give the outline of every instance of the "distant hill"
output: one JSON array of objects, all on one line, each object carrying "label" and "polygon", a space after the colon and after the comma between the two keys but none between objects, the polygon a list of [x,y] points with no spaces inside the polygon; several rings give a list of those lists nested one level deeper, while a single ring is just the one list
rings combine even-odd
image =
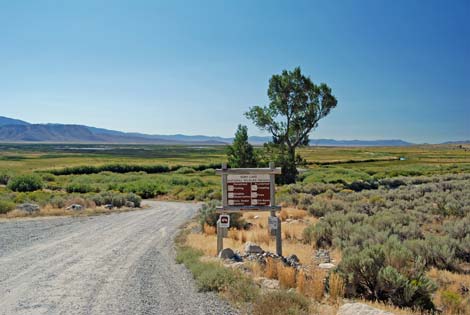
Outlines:
[{"label": "distant hill", "polygon": [[27,125],[30,123],[21,120],[9,118],[7,117],[0,116],[0,126],[11,125]]},{"label": "distant hill", "polygon": [[313,139],[309,142],[311,146],[369,146],[406,146],[413,145],[413,143],[408,142],[401,140],[393,139],[395,140],[345,140],[323,139]]},{"label": "distant hill", "polygon": [[470,144],[470,140],[464,140],[460,141],[448,141],[441,144]]},{"label": "distant hill", "polygon": [[[63,124],[32,124],[21,120],[0,116],[0,142],[61,142],[84,143],[116,143],[155,144],[177,144],[200,145],[223,145],[230,144],[234,139],[214,136],[174,134],[176,135],[153,135],[138,133],[130,133],[119,131],[81,125]],[[414,144],[401,140],[345,140],[323,139],[313,139],[309,142],[311,146],[408,146]],[[271,137],[252,136],[248,139],[252,144],[260,145],[270,141]],[[453,142],[446,142],[446,144],[460,144],[469,143],[469,141],[457,141]]]}]

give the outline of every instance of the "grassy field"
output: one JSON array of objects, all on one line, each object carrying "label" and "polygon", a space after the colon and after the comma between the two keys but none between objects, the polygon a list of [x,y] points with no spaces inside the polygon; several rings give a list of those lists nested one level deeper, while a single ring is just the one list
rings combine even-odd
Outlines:
[{"label": "grassy field", "polygon": [[[296,254],[309,271],[295,272],[281,265],[265,266],[249,266],[252,275],[278,278],[283,288],[294,288],[314,304],[315,314],[334,314],[342,295],[404,307],[438,308],[445,314],[468,314],[470,301],[470,216],[470,145],[424,145],[407,147],[312,147],[299,149],[299,153],[306,161],[297,184],[277,187],[277,197],[285,209],[281,212],[285,254]],[[225,147],[217,146],[98,145],[32,144],[0,144],[0,218],[16,217],[16,206],[23,203],[39,204],[44,215],[66,214],[67,205],[76,204],[105,213],[105,204],[119,209],[139,204],[141,198],[208,201],[221,199],[220,180],[214,171],[226,158]],[[249,230],[231,230],[225,244],[241,251],[246,240],[255,242],[274,252],[274,242],[266,233],[266,214],[245,213],[241,219],[251,224]],[[187,260],[180,260],[192,268],[204,268],[198,261],[215,256],[215,236],[213,227],[204,226],[203,233],[190,231],[182,245],[199,250]],[[316,269],[311,257],[319,249],[329,250],[337,268],[333,275]],[[305,314],[307,307],[297,296],[279,296],[260,295],[276,309],[278,299],[286,299]],[[243,288],[252,287],[244,276],[229,274],[217,269],[231,281],[242,278]],[[26,178],[35,185],[35,191],[26,192],[17,191]],[[362,274],[363,270],[357,267],[372,261],[375,272]],[[331,275],[335,280],[331,284],[344,288],[333,294],[329,287]],[[226,290],[222,287],[213,286],[214,290]],[[240,294],[241,290],[227,294]]]},{"label": "grassy field", "polygon": [[[75,144],[71,145],[57,144],[0,144],[0,170],[8,170],[14,172],[25,172],[83,165],[98,165],[118,163],[136,164],[140,165],[144,164],[185,165],[189,166],[203,164],[220,163],[226,160],[225,147],[221,146],[174,146],[152,145],[84,145]],[[430,172],[444,172],[455,168],[455,171],[470,171],[470,146],[445,145],[439,146],[430,146],[392,147],[315,147],[303,148],[299,150],[300,155],[307,161],[309,168],[317,169],[322,166],[336,165],[346,169],[358,169],[372,172],[391,170],[413,169],[426,175]]]},{"label": "grassy field", "polygon": [[[0,144],[0,178],[4,178],[3,182],[22,174],[38,174],[44,182],[45,193],[32,195],[31,201],[39,202],[43,205],[48,203],[57,195],[63,198],[65,194],[79,194],[91,198],[90,194],[112,191],[123,193],[135,193],[144,198],[151,198],[155,197],[178,200],[201,200],[220,199],[220,180],[213,169],[226,160],[225,146],[176,146],[142,145],[16,144]],[[470,152],[468,147],[456,146],[417,146],[396,148],[390,147],[347,148],[329,147],[308,147],[298,151],[307,162],[301,176],[302,183],[339,183],[348,188],[350,183],[355,187],[363,182],[372,183],[376,180],[400,176],[414,176],[470,172]],[[16,202],[28,200],[29,195],[10,193],[9,198]],[[1,189],[0,194],[4,200],[8,189]]]}]

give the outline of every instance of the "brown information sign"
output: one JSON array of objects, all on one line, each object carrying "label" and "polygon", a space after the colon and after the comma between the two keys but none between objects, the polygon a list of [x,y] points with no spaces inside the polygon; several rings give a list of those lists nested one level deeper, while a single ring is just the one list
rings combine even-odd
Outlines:
[{"label": "brown information sign", "polygon": [[228,206],[270,206],[270,197],[271,187],[269,174],[251,174],[241,175],[237,174],[232,175],[230,173],[227,177],[227,200]]}]

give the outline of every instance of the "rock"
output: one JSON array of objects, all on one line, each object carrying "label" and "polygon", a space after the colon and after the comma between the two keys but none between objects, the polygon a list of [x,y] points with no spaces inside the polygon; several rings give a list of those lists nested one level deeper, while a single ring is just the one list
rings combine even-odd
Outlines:
[{"label": "rock", "polygon": [[235,255],[234,251],[230,248],[226,248],[222,250],[219,253],[218,257],[221,259],[231,259],[235,257]]},{"label": "rock", "polygon": [[318,263],[330,263],[331,261],[330,254],[328,250],[322,249],[320,249],[314,252],[314,260]]},{"label": "rock", "polygon": [[294,254],[292,254],[284,259],[284,262],[288,265],[294,268],[296,268],[300,267],[300,261],[298,257]]},{"label": "rock", "polygon": [[299,259],[295,254],[293,254],[291,255],[287,257],[286,256],[286,261],[288,262],[299,263],[300,260]]},{"label": "rock", "polygon": [[227,261],[230,262],[223,265],[228,268],[236,269],[240,270],[244,272],[248,272],[251,270],[248,267],[247,268],[243,262],[232,262],[229,260]]},{"label": "rock", "polygon": [[125,204],[125,206],[130,208],[134,208],[135,206],[134,202],[128,201],[126,201]]},{"label": "rock", "polygon": [[84,207],[82,205],[78,204],[74,204],[70,205],[70,206],[66,208],[66,210],[70,210],[79,211],[83,210]]},{"label": "rock", "polygon": [[361,303],[346,303],[339,308],[337,315],[392,315],[394,314],[386,311],[384,311],[380,310]]},{"label": "rock", "polygon": [[462,295],[465,295],[470,293],[470,287],[465,286],[464,284],[460,284],[460,288],[459,290]]},{"label": "rock", "polygon": [[245,244],[245,253],[248,254],[254,254],[263,253],[263,250],[259,245],[249,242]]},{"label": "rock", "polygon": [[256,215],[252,218],[257,219],[259,219],[259,217],[260,216]]},{"label": "rock", "polygon": [[278,280],[265,278],[266,277],[258,277],[254,279],[255,283],[256,283],[262,288],[270,290],[276,290],[280,288],[280,285]]},{"label": "rock", "polygon": [[36,204],[28,203],[24,203],[19,205],[18,204],[17,208],[30,214],[34,213],[39,211],[40,207]]},{"label": "rock", "polygon": [[261,286],[267,289],[276,290],[280,288],[279,280],[273,279],[266,279],[262,282]]},{"label": "rock", "polygon": [[107,204],[103,206],[107,209],[112,209],[113,207],[113,205],[111,204]]},{"label": "rock", "polygon": [[318,265],[319,268],[324,269],[331,269],[335,267],[335,265],[331,263],[322,263]]}]

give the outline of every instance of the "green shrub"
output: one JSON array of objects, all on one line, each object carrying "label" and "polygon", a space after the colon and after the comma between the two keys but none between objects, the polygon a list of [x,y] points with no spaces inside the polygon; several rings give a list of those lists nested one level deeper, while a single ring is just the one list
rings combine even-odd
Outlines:
[{"label": "green shrub", "polygon": [[98,188],[86,183],[78,182],[73,182],[75,183],[71,183],[66,186],[66,191],[69,193],[81,193],[98,192],[99,190]]},{"label": "green shrub", "polygon": [[263,315],[267,314],[274,315],[281,315],[290,314],[295,315],[308,314],[309,308],[309,301],[304,297],[296,292],[286,291],[277,291],[267,292],[263,294],[256,299],[253,304],[252,314],[257,315]]},{"label": "green shrub", "polygon": [[239,272],[235,273],[236,279],[231,285],[227,287],[224,295],[230,300],[235,303],[252,302],[256,301],[259,296],[259,291],[258,287],[254,284],[252,280]]},{"label": "green shrub", "polygon": [[4,200],[0,200],[0,214],[5,214],[14,209],[15,209],[15,203],[10,201]]},{"label": "green shrub", "polygon": [[333,232],[330,225],[327,222],[323,221],[319,221],[318,223],[314,225],[311,231],[307,232],[312,234],[311,235],[310,240],[314,241],[317,247],[322,248],[331,246],[333,242]]},{"label": "green shrub", "polygon": [[66,204],[66,200],[63,198],[59,196],[54,196],[50,201],[50,203],[53,207],[58,208],[65,208]]},{"label": "green shrub", "polygon": [[302,236],[303,241],[308,244],[312,244],[315,242],[314,231],[314,226],[313,224],[309,224],[303,231]]},{"label": "green shrub", "polygon": [[430,236],[423,240],[409,240],[404,243],[415,255],[423,258],[427,266],[433,266],[440,269],[444,269],[452,271],[456,270],[456,251],[458,248],[458,243],[447,236],[442,237],[438,236]]},{"label": "green shrub", "polygon": [[211,168],[209,168],[204,170],[200,173],[203,175],[214,175],[216,174],[215,169]]},{"label": "green shrub", "polygon": [[133,193],[128,193],[125,197],[126,200],[133,203],[135,207],[140,207],[141,205],[141,201],[142,199],[137,195]]},{"label": "green shrub", "polygon": [[11,174],[9,172],[1,171],[0,172],[0,185],[7,185],[10,178],[11,178]]},{"label": "green shrub", "polygon": [[124,185],[121,191],[134,193],[145,199],[153,198],[160,195],[164,195],[167,193],[167,189],[160,184],[162,183],[152,182],[147,180],[142,180],[128,185]]},{"label": "green shrub", "polygon": [[181,247],[177,249],[176,262],[180,264],[185,263],[183,264],[195,262],[203,255],[203,252],[199,250],[189,247]]},{"label": "green shrub", "polygon": [[41,176],[42,180],[49,182],[51,182],[55,180],[55,176],[53,174],[49,173],[42,173]]},{"label": "green shrub", "polygon": [[187,167],[182,167],[180,168],[173,173],[177,174],[191,174],[196,172],[193,168]]},{"label": "green shrub", "polygon": [[222,266],[216,263],[204,263],[204,269],[196,280],[198,287],[200,291],[220,291],[224,290],[230,286],[236,280],[235,275],[233,271]]},{"label": "green shrub", "polygon": [[183,176],[179,176],[175,175],[177,176],[171,176],[169,180],[169,184],[172,185],[179,185],[186,186],[190,184],[191,182],[192,181],[188,178]]},{"label": "green shrub", "polygon": [[431,296],[436,289],[435,284],[425,276],[425,266],[419,257],[417,260],[412,254],[395,239],[391,238],[385,245],[374,245],[361,250],[351,249],[346,252],[338,268],[339,271],[347,281],[348,294],[352,296],[357,296],[372,300],[376,300],[393,303],[395,305],[402,307],[417,307],[423,309],[430,310],[434,309]]},{"label": "green shrub", "polygon": [[37,175],[33,174],[30,174],[26,175],[21,175],[11,178],[8,183],[8,188],[14,191],[21,192],[28,192],[42,189],[43,185],[42,179]]}]

